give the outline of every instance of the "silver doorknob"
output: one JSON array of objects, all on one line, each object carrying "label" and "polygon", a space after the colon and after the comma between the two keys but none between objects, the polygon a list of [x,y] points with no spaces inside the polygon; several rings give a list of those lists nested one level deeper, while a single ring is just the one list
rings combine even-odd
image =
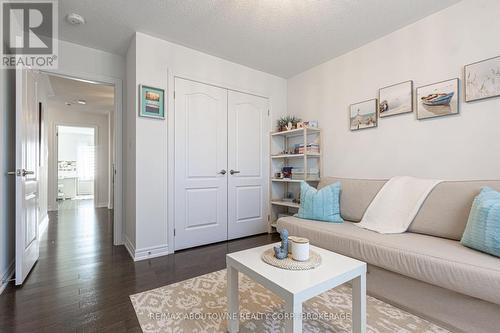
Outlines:
[{"label": "silver doorknob", "polygon": [[226,170],[222,169],[218,174],[225,175],[226,174]]},{"label": "silver doorknob", "polygon": [[241,171],[232,170],[231,168],[230,173],[232,175],[241,173],[239,172]]},{"label": "silver doorknob", "polygon": [[25,177],[27,175],[32,175],[36,172],[32,171],[28,171],[24,169],[18,169],[17,171],[13,171],[6,173],[9,175],[13,175]]},{"label": "silver doorknob", "polygon": [[27,175],[34,175],[35,172],[33,171],[28,171],[24,169],[23,168],[21,172],[23,177]]}]

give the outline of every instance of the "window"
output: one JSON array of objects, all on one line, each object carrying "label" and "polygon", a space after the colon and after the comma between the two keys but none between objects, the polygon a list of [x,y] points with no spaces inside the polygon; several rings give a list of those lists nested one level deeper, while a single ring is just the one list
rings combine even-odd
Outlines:
[{"label": "window", "polygon": [[95,165],[95,146],[91,146],[79,145],[77,153],[77,175],[80,181],[94,181]]}]

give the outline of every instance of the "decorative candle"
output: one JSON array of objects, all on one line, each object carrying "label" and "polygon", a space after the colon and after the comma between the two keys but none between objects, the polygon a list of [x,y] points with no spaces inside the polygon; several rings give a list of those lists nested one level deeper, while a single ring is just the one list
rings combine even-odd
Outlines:
[{"label": "decorative candle", "polygon": [[297,261],[306,261],[309,259],[310,251],[310,247],[309,240],[305,238],[295,237],[294,238],[292,244],[292,258]]}]

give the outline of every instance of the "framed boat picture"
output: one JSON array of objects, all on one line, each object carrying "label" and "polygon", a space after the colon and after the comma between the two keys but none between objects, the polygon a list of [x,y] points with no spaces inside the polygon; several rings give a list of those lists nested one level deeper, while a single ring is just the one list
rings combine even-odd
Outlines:
[{"label": "framed boat picture", "polygon": [[151,87],[143,85],[139,85],[139,93],[140,97],[139,99],[140,103],[139,108],[139,116],[144,117],[159,119],[165,119],[164,100],[164,91],[163,89]]},{"label": "framed boat picture", "polygon": [[395,84],[379,89],[379,117],[381,118],[400,114],[409,113],[413,112],[413,81],[409,80],[411,81],[407,81]]},{"label": "framed boat picture", "polygon": [[498,56],[493,58],[487,59],[464,66],[465,94],[465,101],[470,102],[495,97],[500,96],[500,56]]},{"label": "framed boat picture", "polygon": [[416,92],[417,96],[417,119],[421,120],[431,118],[457,114],[459,113],[459,79],[457,78],[439,82],[423,86],[417,88]]},{"label": "framed boat picture", "polygon": [[353,104],[349,106],[350,128],[351,131],[355,131],[365,129],[377,127],[378,123],[377,112],[377,99],[371,99],[369,100]]}]

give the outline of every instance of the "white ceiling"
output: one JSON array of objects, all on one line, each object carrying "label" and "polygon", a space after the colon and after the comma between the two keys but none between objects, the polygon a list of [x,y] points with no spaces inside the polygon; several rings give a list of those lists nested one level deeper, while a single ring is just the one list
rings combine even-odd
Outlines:
[{"label": "white ceiling", "polygon": [[[287,78],[358,47],[453,4],[460,0],[180,0],[65,0],[59,2],[60,20],[60,37],[64,40],[75,42],[79,44],[124,55],[134,32],[139,31],[279,76]],[[79,27],[71,26],[64,20],[65,14],[75,12],[85,17],[87,24]]]},{"label": "white ceiling", "polygon": [[[57,76],[49,75],[49,81],[54,95],[48,97],[49,106],[70,111],[77,111],[98,114],[107,114],[114,110],[114,87],[106,85],[89,83]],[[86,105],[81,105],[76,102],[81,99],[86,101]],[[67,107],[66,103],[71,103],[71,105]]]}]

